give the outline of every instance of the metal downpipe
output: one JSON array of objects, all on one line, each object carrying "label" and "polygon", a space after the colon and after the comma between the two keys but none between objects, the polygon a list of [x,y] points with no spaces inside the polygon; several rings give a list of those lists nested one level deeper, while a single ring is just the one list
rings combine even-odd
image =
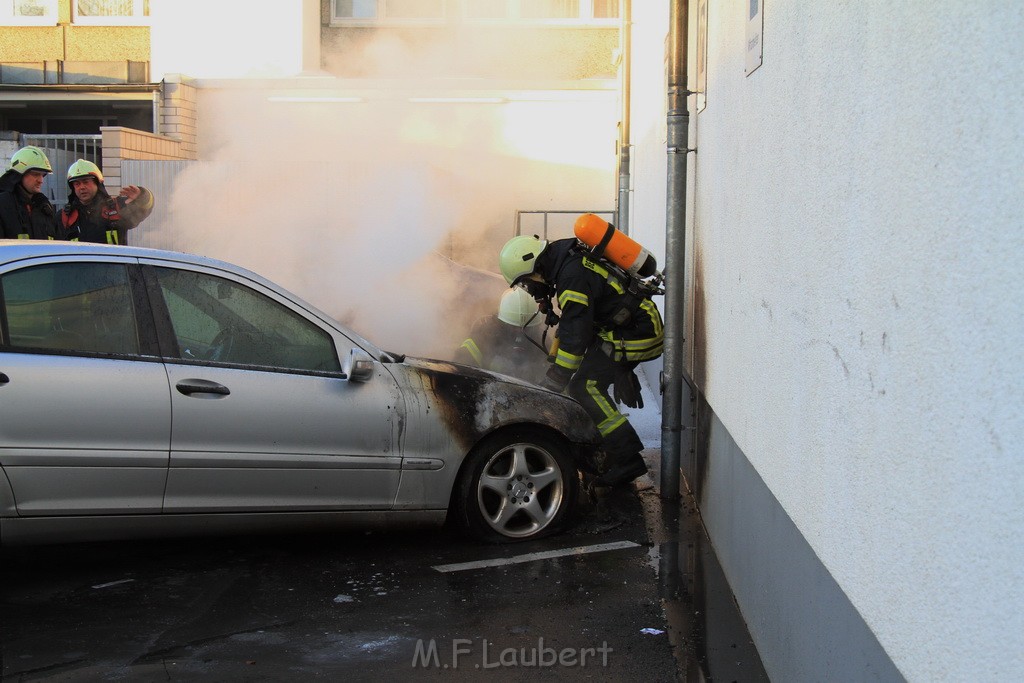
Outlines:
[{"label": "metal downpipe", "polygon": [[619,142],[618,175],[618,198],[616,214],[617,228],[625,234],[629,234],[630,218],[631,156],[631,136],[630,125],[631,103],[631,71],[632,67],[631,50],[632,19],[631,14],[631,0],[621,0],[622,81],[621,86],[622,109]]},{"label": "metal downpipe", "polygon": [[680,498],[680,465],[682,446],[682,429],[685,310],[685,237],[688,137],[689,120],[687,78],[688,0],[672,0],[670,15],[670,44],[668,86],[667,139],[667,164],[665,336],[662,383],[662,452],[660,478],[660,496],[666,499]]},{"label": "metal downpipe", "polygon": [[160,90],[154,90],[152,97],[152,132],[157,135],[161,134],[160,125],[160,108],[162,97],[163,84],[161,82]]}]

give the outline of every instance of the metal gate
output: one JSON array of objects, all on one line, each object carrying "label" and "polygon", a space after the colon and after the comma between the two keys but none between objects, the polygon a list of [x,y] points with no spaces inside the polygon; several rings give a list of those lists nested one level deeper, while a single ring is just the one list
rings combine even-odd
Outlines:
[{"label": "metal gate", "polygon": [[42,190],[43,194],[48,197],[58,211],[67,203],[69,191],[66,180],[67,168],[78,159],[85,159],[101,166],[102,156],[101,134],[85,135],[57,134],[24,134],[20,136],[20,145],[33,145],[42,149],[50,162],[53,172],[44,179]]}]

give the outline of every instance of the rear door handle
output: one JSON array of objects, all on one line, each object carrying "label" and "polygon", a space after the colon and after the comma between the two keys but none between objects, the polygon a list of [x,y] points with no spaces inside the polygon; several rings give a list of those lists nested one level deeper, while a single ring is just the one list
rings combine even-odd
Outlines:
[{"label": "rear door handle", "polygon": [[178,382],[176,385],[177,390],[182,394],[187,396],[197,393],[201,393],[225,395],[229,395],[230,391],[227,387],[216,382],[200,379],[187,379]]}]

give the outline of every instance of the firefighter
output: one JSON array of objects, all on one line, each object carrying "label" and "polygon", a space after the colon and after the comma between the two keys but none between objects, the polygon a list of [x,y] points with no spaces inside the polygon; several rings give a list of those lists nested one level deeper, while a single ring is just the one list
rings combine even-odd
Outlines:
[{"label": "firefighter", "polygon": [[[616,406],[617,401],[631,407],[642,407],[639,381],[634,371],[638,363],[660,357],[663,349],[663,324],[658,308],[651,299],[633,294],[619,276],[593,257],[573,238],[549,242],[533,236],[516,236],[505,244],[499,255],[500,270],[510,285],[522,285],[538,300],[553,296],[560,311],[556,355],[540,385],[559,392],[567,387],[569,395],[579,401],[594,421],[601,435],[605,461],[600,466],[597,483],[609,486],[625,484],[647,472],[646,465],[640,453],[643,445],[634,428]],[[612,384],[617,398],[613,400],[609,392]]]},{"label": "firefighter", "polygon": [[118,197],[111,197],[105,188],[103,175],[97,165],[85,159],[78,159],[67,170],[67,182],[70,191],[67,204],[60,215],[63,232],[67,239],[85,242],[120,244],[120,232],[134,228],[151,214],[154,204],[154,195],[146,188],[130,185],[122,188]]},{"label": "firefighter", "polygon": [[456,351],[456,361],[483,368],[522,379],[534,383],[539,383],[544,377],[547,366],[547,356],[542,340],[536,338],[536,332],[544,321],[533,298],[522,288],[514,288],[502,295],[496,315],[488,315],[474,323],[469,336]]},{"label": "firefighter", "polygon": [[53,239],[57,236],[58,222],[54,206],[42,192],[42,186],[46,175],[52,172],[50,162],[39,147],[27,146],[20,149],[12,156],[9,169],[0,179],[0,226],[3,238],[12,239]]}]

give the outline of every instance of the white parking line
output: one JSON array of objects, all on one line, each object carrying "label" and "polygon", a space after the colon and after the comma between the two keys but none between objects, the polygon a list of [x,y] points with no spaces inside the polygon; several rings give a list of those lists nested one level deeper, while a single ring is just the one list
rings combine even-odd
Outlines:
[{"label": "white parking line", "polygon": [[559,557],[609,551],[636,547],[640,547],[637,543],[626,541],[586,546],[580,546],[558,550],[533,553],[505,558],[439,565],[431,567],[437,571],[444,573],[491,567],[549,559]]},{"label": "white parking line", "polygon": [[92,586],[93,589],[99,589],[109,587],[126,583],[133,582],[135,579],[123,579],[95,585]]}]

